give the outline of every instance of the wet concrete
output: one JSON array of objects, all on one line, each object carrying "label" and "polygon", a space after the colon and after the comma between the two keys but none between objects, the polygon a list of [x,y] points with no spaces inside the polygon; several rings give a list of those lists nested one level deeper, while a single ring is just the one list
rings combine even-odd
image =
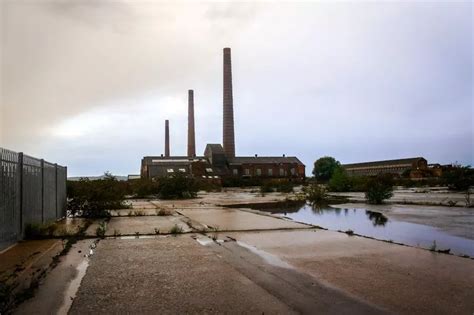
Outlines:
[{"label": "wet concrete", "polygon": [[56,267],[52,269],[46,278],[40,282],[39,287],[34,297],[21,304],[14,312],[16,314],[67,314],[68,311],[75,294],[74,285],[76,290],[79,286],[81,279],[77,277],[81,272],[85,274],[85,270],[81,270],[80,267],[87,263],[87,258],[84,256],[89,254],[89,247],[93,240],[84,240],[72,245],[68,255],[60,257],[59,261]]},{"label": "wet concrete", "polygon": [[474,239],[474,208],[434,206],[400,205],[396,204],[380,205],[375,205],[356,203],[345,203],[331,206],[344,209],[351,208],[361,208],[380,212],[392,219],[420,224],[429,225],[445,231],[450,234],[470,239]]},{"label": "wet concrete", "polygon": [[114,313],[153,314],[203,313],[214,314],[228,313],[281,314],[290,314],[295,313],[288,306],[236,270],[213,252],[198,243],[188,235],[170,236],[157,239],[141,239],[127,240],[113,239],[101,241],[98,245],[96,254],[91,259],[90,265],[71,308],[70,314]]},{"label": "wet concrete", "polygon": [[33,240],[20,242],[0,254],[0,276],[2,279],[10,274],[22,272],[36,263],[42,256],[46,255],[53,256],[62,249],[61,240],[53,239],[47,240]]},{"label": "wet concrete", "polygon": [[250,230],[273,229],[309,228],[307,225],[297,223],[281,219],[239,210],[235,209],[222,208],[214,207],[216,208],[198,209],[183,209],[179,212],[195,221],[197,221],[209,227],[216,228],[219,230]]},{"label": "wet concrete", "polygon": [[284,303],[299,314],[312,314],[316,312],[326,314],[383,314],[387,312],[381,308],[350,295],[343,291],[332,288],[326,285],[317,279],[293,267],[276,256],[239,241],[235,242],[231,241],[206,245],[223,258],[226,262],[248,278]]},{"label": "wet concrete", "polygon": [[458,257],[435,253],[420,249],[396,245],[330,231],[319,230],[299,231],[276,231],[229,233],[224,234],[257,249],[272,254],[301,272],[307,273],[331,287],[337,288],[361,299],[397,313],[431,313],[470,314],[474,309],[474,264],[472,260]]},{"label": "wet concrete", "polygon": [[115,217],[111,218],[107,225],[106,236],[123,235],[148,234],[166,233],[170,233],[170,231],[175,225],[181,228],[183,232],[187,232],[191,231],[190,227],[186,224],[181,216],[176,215],[174,216],[149,216],[127,217]]}]

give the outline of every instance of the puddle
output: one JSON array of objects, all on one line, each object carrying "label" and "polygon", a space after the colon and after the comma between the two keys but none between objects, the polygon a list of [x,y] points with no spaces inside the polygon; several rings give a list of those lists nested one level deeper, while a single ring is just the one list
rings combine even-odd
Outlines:
[{"label": "puddle", "polygon": [[236,243],[240,246],[245,248],[249,250],[253,253],[256,254],[265,260],[268,264],[279,267],[289,269],[293,269],[293,267],[287,263],[276,256],[262,250],[260,250],[255,247],[240,241],[236,241]]},{"label": "puddle", "polygon": [[401,221],[393,220],[379,212],[362,209],[343,209],[327,207],[325,208],[314,208],[308,205],[304,205],[297,209],[261,209],[264,211],[288,217],[295,221],[316,225],[335,231],[341,230],[342,231],[352,230],[354,233],[379,239],[430,249],[436,243],[436,250],[441,250],[450,249],[452,254],[474,256],[474,240],[451,235],[443,231],[431,226]]},{"label": "puddle", "polygon": [[[116,238],[124,240],[139,239],[152,239],[157,238],[157,236],[151,235],[142,235],[138,236],[121,236]],[[117,237],[110,237],[112,239]]]},{"label": "puddle", "polygon": [[196,238],[196,241],[200,244],[204,246],[206,246],[213,243],[215,242],[211,239],[207,238]]},{"label": "puddle", "polygon": [[57,313],[61,315],[67,315],[79,288],[83,277],[85,276],[87,269],[89,265],[89,261],[90,260],[86,259],[80,263],[76,268],[78,272],[77,276],[71,281],[68,287],[65,292],[64,299],[63,303]]}]

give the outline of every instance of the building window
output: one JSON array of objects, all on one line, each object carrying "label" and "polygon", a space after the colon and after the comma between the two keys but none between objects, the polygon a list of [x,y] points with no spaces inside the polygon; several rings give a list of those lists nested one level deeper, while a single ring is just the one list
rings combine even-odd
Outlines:
[{"label": "building window", "polygon": [[268,176],[273,176],[273,169],[271,168],[269,169],[268,170]]},{"label": "building window", "polygon": [[250,169],[246,168],[245,170],[244,168],[245,175],[250,175]]},{"label": "building window", "polygon": [[213,172],[213,169],[211,168],[206,168],[206,172],[211,173]]},{"label": "building window", "polygon": [[233,169],[233,175],[238,175],[238,169]]},{"label": "building window", "polygon": [[295,174],[295,168],[291,168],[290,171],[291,175],[294,176]]},{"label": "building window", "polygon": [[167,173],[174,173],[174,170],[170,168],[171,169],[167,169]]},{"label": "building window", "polygon": [[179,172],[185,173],[186,171],[186,169],[182,168],[181,169],[180,167]]},{"label": "building window", "polygon": [[285,172],[283,168],[280,168],[279,170],[279,174],[280,176],[284,176],[285,174]]},{"label": "building window", "polygon": [[257,176],[261,176],[261,169],[259,168],[256,169],[256,174]]}]

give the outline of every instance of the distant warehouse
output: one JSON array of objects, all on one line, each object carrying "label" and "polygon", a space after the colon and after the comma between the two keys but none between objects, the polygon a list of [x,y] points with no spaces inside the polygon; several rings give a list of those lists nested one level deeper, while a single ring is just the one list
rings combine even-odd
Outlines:
[{"label": "distant warehouse", "polygon": [[350,176],[375,176],[379,174],[391,174],[402,177],[409,177],[414,179],[419,178],[428,177],[433,175],[431,169],[429,167],[426,159],[422,157],[413,157],[415,158],[410,158],[391,160],[378,161],[358,163],[348,164],[342,165],[343,167]]}]

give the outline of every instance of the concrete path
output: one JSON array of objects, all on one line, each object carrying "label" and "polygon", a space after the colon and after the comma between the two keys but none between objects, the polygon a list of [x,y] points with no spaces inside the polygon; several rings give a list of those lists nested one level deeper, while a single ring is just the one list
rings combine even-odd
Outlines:
[{"label": "concrete path", "polygon": [[293,314],[292,309],[226,263],[214,253],[198,243],[188,235],[163,237],[156,239],[134,239],[128,240],[114,239],[101,241],[97,248],[97,254],[92,257],[89,267],[69,314],[165,314],[200,313],[217,314],[228,313],[279,314]]}]

